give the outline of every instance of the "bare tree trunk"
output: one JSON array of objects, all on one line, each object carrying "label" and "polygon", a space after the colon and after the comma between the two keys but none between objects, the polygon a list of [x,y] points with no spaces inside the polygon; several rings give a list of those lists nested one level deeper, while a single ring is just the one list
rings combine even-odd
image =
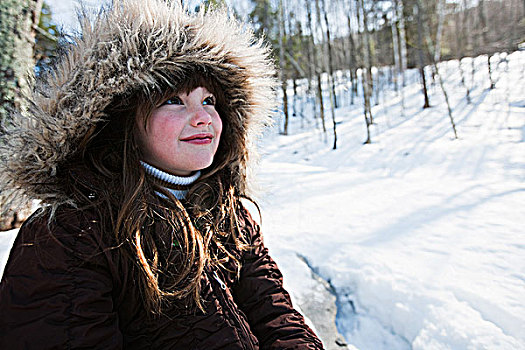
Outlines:
[{"label": "bare tree trunk", "polygon": [[[334,138],[333,149],[337,149],[337,135],[335,113],[335,109],[336,105],[334,81],[333,73],[332,52],[332,47],[328,19],[327,12],[325,4],[325,0],[323,0],[322,5],[323,7],[324,17],[326,28],[326,38],[325,36],[326,43],[328,60],[327,64],[328,80],[331,87],[330,91],[331,113],[333,125],[333,134]],[[318,0],[316,0],[316,6],[318,6]]]},{"label": "bare tree trunk", "polygon": [[[295,53],[293,49],[293,45],[294,29],[291,22],[290,10],[288,8],[288,1],[283,8],[283,13],[288,13],[286,17],[287,21],[287,30],[285,26],[285,33],[288,33],[288,39],[286,42],[286,47],[285,52],[288,59],[291,65],[294,69],[291,70],[291,75],[293,91],[292,106],[292,118],[297,116],[297,99],[298,95],[297,90],[297,77],[302,74],[303,76],[305,75],[302,69],[293,56]],[[300,31],[299,33],[295,33],[295,35],[300,35]],[[288,125],[287,132],[288,132],[289,126]]]},{"label": "bare tree trunk", "polygon": [[[313,80],[316,73],[315,65],[316,63],[314,52],[313,33],[311,32],[311,28],[309,28],[310,34],[306,38],[306,46],[308,54],[307,56],[308,58],[308,96],[312,95],[316,96],[316,91],[314,91],[314,84]],[[313,98],[313,111],[317,111],[317,98]],[[311,7],[307,6],[307,12],[308,10],[307,17],[311,23],[311,17],[310,8]],[[315,117],[316,127],[318,126],[317,120],[319,118]],[[309,1],[307,0],[307,4]]]},{"label": "bare tree trunk", "polygon": [[325,118],[324,109],[324,99],[322,95],[323,93],[322,88],[322,84],[321,73],[317,73],[317,94],[319,99],[320,111],[323,133],[327,134],[326,133],[327,129],[326,128]]},{"label": "bare tree trunk", "polygon": [[338,108],[338,104],[337,97],[335,90],[334,60],[334,55],[335,55],[332,42],[331,37],[330,27],[328,19],[328,12],[325,4],[326,0],[323,0],[322,4],[323,12],[324,19],[326,28],[326,37],[325,35],[326,40],[328,60],[328,68],[327,72],[329,73],[331,84],[330,84],[332,92],[332,103],[335,108]]},{"label": "bare tree trunk", "polygon": [[[347,17],[347,18],[349,45],[350,54],[349,55],[349,66],[351,82],[352,86],[351,92],[351,104],[354,105],[354,96],[357,96],[358,79],[357,78],[357,61],[355,52],[357,51],[353,36],[353,31],[352,29],[350,13],[351,9],[350,8]],[[350,5],[351,7],[351,2]]]},{"label": "bare tree trunk", "polygon": [[[9,123],[10,112],[15,111],[24,113],[26,108],[22,96],[29,92],[35,63],[33,56],[35,42],[36,28],[39,21],[43,0],[4,0],[0,10],[0,124]],[[31,206],[24,208],[13,208],[6,213],[0,213],[0,230],[8,230],[19,226],[30,214]],[[9,193],[0,193],[0,201],[10,207]]]},{"label": "bare tree trunk", "polygon": [[438,66],[436,62],[433,62],[433,66],[436,74],[438,77],[439,84],[441,89],[444,96],[447,107],[448,114],[452,129],[453,129],[454,137],[456,139],[458,139],[457,131],[455,123],[452,112],[451,106],[449,101],[448,94],[444,86],[444,83],[442,77],[439,72]]},{"label": "bare tree trunk", "polygon": [[279,34],[280,72],[279,72],[281,83],[281,87],[283,95],[283,111],[285,120],[284,121],[283,132],[282,130],[283,135],[288,135],[288,128],[289,118],[288,107],[287,84],[287,77],[285,67],[285,54],[284,56],[285,49],[283,44],[283,40],[286,35],[284,31],[284,22],[283,5],[282,0],[279,0]]},{"label": "bare tree trunk", "polygon": [[456,46],[456,55],[458,59],[458,67],[460,72],[461,78],[461,83],[466,91],[466,96],[467,104],[471,104],[470,90],[466,83],[466,79],[465,74],[462,63],[464,56],[464,42],[463,37],[465,34],[462,23],[463,23],[461,13],[461,6],[462,5],[458,4],[459,8],[458,12],[455,17]]},{"label": "bare tree trunk", "polygon": [[371,116],[371,111],[369,91],[368,75],[367,75],[365,71],[362,75],[363,96],[364,100],[364,113],[365,121],[366,125],[367,137],[364,143],[368,144],[372,142],[371,138],[370,127],[372,124],[370,116]]},{"label": "bare tree trunk", "polygon": [[362,16],[363,20],[364,36],[366,50],[365,51],[365,61],[366,67],[365,71],[367,75],[367,93],[368,95],[367,100],[369,121],[371,125],[375,123],[373,117],[371,110],[371,100],[374,89],[374,82],[372,72],[372,65],[373,58],[371,38],[368,27],[368,13],[365,8],[364,1],[365,0],[361,0]]},{"label": "bare tree trunk", "polygon": [[475,75],[476,71],[475,64],[475,58],[473,55],[471,58],[471,85],[470,83],[472,91],[475,87]]},{"label": "bare tree trunk", "polygon": [[475,59],[473,38],[471,38],[473,26],[472,21],[468,13],[468,0],[463,0],[463,11],[464,13],[463,18],[465,37],[465,44],[467,55],[471,57],[471,68],[470,85],[468,91],[469,95],[472,90],[474,89],[475,85]]},{"label": "bare tree trunk", "polygon": [[490,89],[494,89],[495,87],[495,83],[493,78],[492,75],[491,59],[492,55],[489,53],[487,53],[487,64],[489,79],[490,85]]},{"label": "bare tree trunk", "polygon": [[372,124],[372,118],[370,101],[371,91],[371,86],[372,86],[370,69],[369,44],[369,40],[367,24],[366,17],[366,12],[364,8],[363,0],[356,0],[358,21],[359,23],[361,22],[360,17],[361,17],[360,13],[362,13],[363,21],[363,31],[362,35],[357,35],[365,42],[361,44],[362,54],[365,59],[364,69],[364,73],[362,73],[362,81],[364,104],[364,114],[366,126],[367,134],[367,138],[364,143],[368,144],[372,142],[371,138],[370,127]]},{"label": "bare tree trunk", "polygon": [[[480,22],[482,34],[482,45],[484,46],[488,44],[487,33],[488,32],[487,23],[485,12],[484,0],[479,0],[478,6]],[[490,85],[490,89],[495,89],[495,83],[492,76],[491,62],[490,60],[491,56],[491,52],[487,49],[487,63],[488,73]]]},{"label": "bare tree trunk", "polygon": [[394,69],[393,80],[395,91],[399,92],[399,78],[398,74],[399,74],[401,70],[400,65],[399,45],[397,25],[398,23],[396,15],[396,9],[394,9],[394,17],[391,23],[392,39],[393,49],[394,65]]},{"label": "bare tree trunk", "polygon": [[441,48],[442,38],[443,26],[445,17],[444,10],[445,12],[445,7],[444,0],[437,0],[437,7],[436,12],[438,19],[437,17],[437,22],[436,39],[434,47],[434,62],[440,62],[441,56]]},{"label": "bare tree trunk", "polygon": [[[359,10],[358,3],[352,1],[348,1],[347,25],[348,27],[350,50],[351,50],[350,54],[351,60],[350,65],[351,71],[352,85],[351,104],[354,104],[354,97],[358,97],[358,91],[359,79],[357,74],[359,66],[358,58],[357,55],[360,51],[359,47],[354,34],[355,32],[352,27],[352,13],[356,14],[355,18],[357,18],[357,14]],[[359,28],[359,21],[357,21],[356,28]],[[352,8],[354,4],[356,7]]]},{"label": "bare tree trunk", "polygon": [[[351,85],[352,78],[351,73],[350,62],[351,60],[350,55],[350,51],[351,49],[347,47],[347,40],[341,40],[341,50],[342,58],[341,60],[343,68],[346,64],[348,65],[348,69],[346,71],[343,75],[346,86]],[[345,105],[345,101],[346,95],[345,93],[343,100],[342,105]],[[350,90],[350,96],[351,94],[351,88]]]},{"label": "bare tree trunk", "polygon": [[377,73],[374,85],[374,90],[373,90],[375,93],[374,104],[375,106],[379,105],[380,96],[383,84],[382,86],[382,83],[383,71],[378,66]]},{"label": "bare tree trunk", "polygon": [[[301,46],[306,48],[307,70],[304,74],[307,80],[306,102],[301,105],[301,109],[305,107],[304,104],[309,104],[311,95],[315,94],[313,87],[313,83],[312,81],[314,74],[314,61],[311,43],[308,35],[303,32],[301,27],[300,37],[301,39]],[[313,101],[313,110],[316,111],[316,103],[314,98]],[[317,118],[314,119],[317,121]]]},{"label": "bare tree trunk", "polygon": [[466,91],[466,96],[467,104],[471,104],[470,90],[466,84],[465,74],[462,65],[462,58],[460,58],[458,63],[461,77],[461,82],[464,87],[465,87]]},{"label": "bare tree trunk", "polygon": [[352,83],[351,96],[351,103],[353,106],[354,102],[354,97],[357,97],[358,93],[358,82],[357,71],[358,67],[357,66],[357,60],[355,54],[357,50],[353,37],[353,36],[352,32],[349,37],[351,45],[351,49],[352,54],[349,56],[353,57],[351,58],[350,73]]},{"label": "bare tree trunk", "polygon": [[[308,100],[308,98],[307,94],[302,94],[301,101],[299,104],[299,114],[301,121],[301,129],[304,130],[305,126],[305,122],[304,107]],[[295,85],[297,85],[295,79],[294,81]]]},{"label": "bare tree trunk", "polygon": [[[316,63],[315,66],[315,72],[317,79],[317,97],[319,102],[320,110],[320,114],[323,133],[326,134],[326,130],[324,110],[324,104],[322,92],[321,72]],[[313,29],[310,0],[306,0],[308,25],[311,35],[310,37],[314,60],[315,63],[319,58],[316,46],[314,40],[315,31]]]},{"label": "bare tree trunk", "polygon": [[298,93],[297,89],[298,87],[296,78],[293,78],[292,80],[293,92],[293,97],[292,102],[293,100],[292,106],[293,104],[292,108],[293,112],[292,117],[296,117],[298,115],[297,110],[297,101]]},{"label": "bare tree trunk", "polygon": [[[400,11],[400,6],[398,0],[395,0],[394,3],[392,25],[391,23],[393,45],[394,57],[394,63],[395,67],[393,76],[394,78],[395,90],[400,94],[402,111],[401,112],[404,117],[405,114],[405,109],[404,88],[405,84],[404,77],[404,64],[406,67],[406,57],[403,57],[403,53],[401,33],[402,22],[403,15]],[[406,54],[406,45],[405,47],[405,56]],[[404,29],[403,34],[404,36]]]},{"label": "bare tree trunk", "polygon": [[403,13],[404,4],[403,6],[403,0],[400,0],[397,8],[398,12],[399,24],[399,37],[400,51],[400,55],[401,63],[400,61],[401,68],[402,86],[405,87],[406,85],[406,78],[405,73],[407,69],[407,45],[406,40],[405,21]]},{"label": "bare tree trunk", "polygon": [[427,88],[426,83],[426,79],[424,69],[425,63],[424,65],[423,43],[422,36],[423,28],[421,14],[421,10],[419,2],[416,2],[415,10],[415,14],[417,19],[418,32],[417,36],[418,44],[418,69],[420,74],[422,85],[422,90],[424,97],[424,104],[423,109],[430,107]]},{"label": "bare tree trunk", "polygon": [[[451,108],[447,92],[444,86],[444,83],[438,67],[437,61],[434,59],[440,55],[434,52],[434,55],[429,55],[434,58],[433,62],[433,67],[435,74],[438,78],[439,84],[445,99],[446,104],[449,118],[453,131],[455,139],[459,138],[458,137],[456,127]],[[428,48],[434,47],[439,48],[439,45],[433,45],[431,37],[430,32],[429,26],[426,26],[427,30],[426,29],[424,33],[426,38]],[[419,0],[417,0],[417,4],[419,11],[423,11],[423,7]],[[438,12],[438,16],[442,16],[443,14]],[[440,31],[439,24],[437,30]],[[438,35],[435,36],[438,37]]]}]

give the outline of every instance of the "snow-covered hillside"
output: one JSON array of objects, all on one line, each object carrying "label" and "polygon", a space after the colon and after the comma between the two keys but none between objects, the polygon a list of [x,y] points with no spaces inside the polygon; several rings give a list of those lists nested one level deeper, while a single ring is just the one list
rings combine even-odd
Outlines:
[{"label": "snow-covered hillside", "polygon": [[[493,56],[497,89],[489,90],[485,57],[477,58],[474,80],[467,76],[466,83],[471,89],[472,104],[467,104],[457,61],[446,62],[439,66],[445,80],[460,138],[455,141],[439,85],[430,88],[432,108],[422,110],[423,100],[415,72],[408,72],[408,84],[405,89],[405,112],[401,110],[400,95],[390,90],[379,96],[379,103],[373,110],[376,124],[371,131],[373,144],[363,145],[366,135],[361,105],[350,106],[344,99],[345,106],[337,109],[339,148],[333,151],[330,130],[326,139],[319,130],[302,131],[300,117],[293,118],[289,136],[267,135],[264,140],[264,154],[260,172],[265,193],[262,197],[263,227],[267,245],[283,271],[288,287],[300,305],[308,295],[307,286],[311,268],[329,282],[337,297],[337,325],[347,342],[359,349],[525,349],[525,193],[525,51]],[[470,59],[464,59],[465,71],[470,72]],[[303,107],[306,116],[312,116],[307,107]]]}]

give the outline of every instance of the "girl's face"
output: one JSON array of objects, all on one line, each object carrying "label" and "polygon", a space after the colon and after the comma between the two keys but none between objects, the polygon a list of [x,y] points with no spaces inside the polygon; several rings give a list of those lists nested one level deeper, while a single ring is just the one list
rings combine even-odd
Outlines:
[{"label": "girl's face", "polygon": [[203,169],[211,165],[219,143],[222,130],[222,121],[215,107],[215,98],[205,87],[198,87],[187,94],[181,93],[173,97],[154,109],[145,127],[143,120],[138,115],[136,120],[137,130],[136,136],[142,153],[142,160],[162,170],[175,175],[186,176],[195,171]]}]

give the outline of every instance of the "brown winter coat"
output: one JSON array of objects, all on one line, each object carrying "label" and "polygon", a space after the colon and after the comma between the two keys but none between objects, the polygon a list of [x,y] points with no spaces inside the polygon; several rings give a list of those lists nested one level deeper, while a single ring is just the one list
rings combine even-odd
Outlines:
[{"label": "brown winter coat", "polygon": [[204,349],[322,349],[322,345],[298,312],[293,309],[289,295],[282,287],[282,275],[263,244],[259,228],[244,210],[241,216],[242,231],[249,237],[254,249],[241,253],[243,266],[239,280],[234,274],[221,269],[207,267],[202,283],[205,312],[187,310],[174,304],[161,317],[149,318],[141,305],[132,270],[118,265],[117,251],[109,246],[103,233],[97,231],[88,213],[71,210],[61,210],[57,215],[50,234],[45,216],[30,220],[22,227],[12,250],[0,287],[0,349]]}]

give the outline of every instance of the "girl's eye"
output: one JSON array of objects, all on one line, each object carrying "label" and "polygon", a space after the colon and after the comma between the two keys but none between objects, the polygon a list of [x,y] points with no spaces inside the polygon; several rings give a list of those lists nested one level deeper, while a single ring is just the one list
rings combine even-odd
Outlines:
[{"label": "girl's eye", "polygon": [[178,97],[175,96],[165,101],[164,104],[171,105],[181,105],[183,104],[182,100]]},{"label": "girl's eye", "polygon": [[211,106],[215,105],[215,98],[213,96],[209,96],[211,97],[208,97],[203,101],[203,105],[213,105]]}]

